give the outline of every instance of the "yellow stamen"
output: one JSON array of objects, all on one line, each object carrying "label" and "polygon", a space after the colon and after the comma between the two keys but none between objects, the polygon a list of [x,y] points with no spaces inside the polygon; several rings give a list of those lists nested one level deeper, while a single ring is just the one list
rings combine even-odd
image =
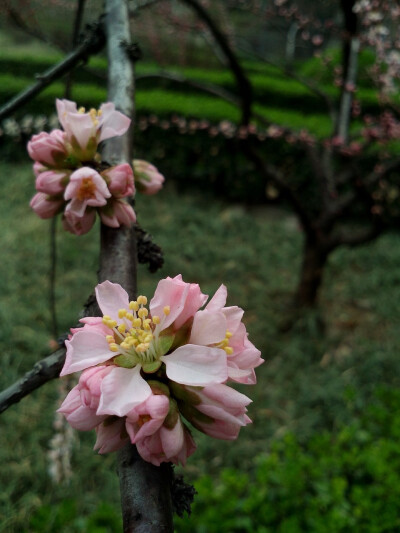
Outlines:
[{"label": "yellow stamen", "polygon": [[119,348],[117,344],[115,343],[111,343],[110,345],[110,349],[112,352],[116,352],[119,351]]},{"label": "yellow stamen", "polygon": [[140,318],[137,318],[133,320],[132,323],[135,328],[140,328],[142,326],[142,322]]},{"label": "yellow stamen", "polygon": [[170,306],[165,306],[163,309],[164,314],[167,316],[170,314]]},{"label": "yellow stamen", "polygon": [[146,318],[144,317],[148,316],[148,310],[145,308],[140,308],[138,312],[138,316],[141,318]]},{"label": "yellow stamen", "polygon": [[138,304],[145,305],[147,304],[147,297],[142,295],[140,295],[137,299]]},{"label": "yellow stamen", "polygon": [[225,351],[227,355],[232,355],[233,353],[233,348],[228,346],[226,346],[225,348],[224,346],[224,351]]},{"label": "yellow stamen", "polygon": [[121,334],[125,333],[126,329],[126,325],[127,324],[123,323],[119,325],[117,329],[118,329],[118,330]]},{"label": "yellow stamen", "polygon": [[119,309],[118,313],[118,317],[121,318],[125,317],[127,313],[127,310],[125,309]]},{"label": "yellow stamen", "polygon": [[110,343],[114,343],[115,339],[114,340],[114,336],[110,335],[107,335],[106,338],[107,342]]},{"label": "yellow stamen", "polygon": [[228,339],[232,337],[233,335],[228,329],[226,332],[226,338]]},{"label": "yellow stamen", "polygon": [[152,319],[153,323],[156,324],[160,324],[160,317],[158,316],[153,316]]},{"label": "yellow stamen", "polygon": [[127,313],[126,316],[126,318],[132,322],[133,322],[134,318],[133,314],[131,313]]},{"label": "yellow stamen", "polygon": [[139,307],[139,305],[137,301],[132,301],[129,303],[129,307],[131,310],[138,311]]}]

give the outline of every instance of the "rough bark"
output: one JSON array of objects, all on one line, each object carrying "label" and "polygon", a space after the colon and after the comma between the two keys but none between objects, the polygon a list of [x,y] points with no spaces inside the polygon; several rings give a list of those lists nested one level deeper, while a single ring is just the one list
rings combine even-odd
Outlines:
[{"label": "rough bark", "polygon": [[[135,446],[128,444],[118,454],[118,472],[120,481],[121,501],[124,533],[162,533],[173,532],[171,491],[172,475],[171,466],[156,467],[144,461],[139,455]],[[131,42],[129,22],[128,4],[127,0],[106,0],[107,47],[109,63],[109,78],[108,97],[120,111],[133,118],[134,112],[134,66],[129,56]],[[99,276],[100,281],[107,279],[121,284],[132,298],[136,296],[136,243],[134,227],[113,229],[102,225],[101,233],[100,271]],[[107,142],[102,157],[110,163],[130,162],[132,158],[132,127],[126,136],[114,138]]]}]

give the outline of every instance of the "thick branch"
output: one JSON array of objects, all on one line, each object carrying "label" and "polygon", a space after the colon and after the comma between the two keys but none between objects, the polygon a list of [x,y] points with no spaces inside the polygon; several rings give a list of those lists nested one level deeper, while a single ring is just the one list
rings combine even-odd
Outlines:
[{"label": "thick branch", "polygon": [[[122,512],[123,516],[124,533],[164,533],[173,532],[171,492],[172,479],[170,466],[156,467],[144,461],[139,455],[135,446],[128,444],[118,454],[118,470],[120,482]],[[133,65],[128,56],[128,51],[131,41],[127,0],[106,0],[106,12],[107,44],[109,64],[109,76],[108,97],[120,111],[133,118],[134,110],[134,76]],[[107,279],[121,284],[133,299],[136,295],[136,241],[133,227],[129,228],[123,227],[115,229],[102,225],[101,234],[100,271],[99,275],[100,281]],[[110,162],[132,161],[132,134],[128,135],[112,139],[107,142],[103,154],[104,159]]]},{"label": "thick branch", "polygon": [[105,40],[101,22],[91,25],[87,36],[79,46],[61,62],[55,66],[49,69],[42,74],[37,76],[38,82],[23,91],[6,104],[0,110],[0,121],[9,116],[33,98],[54,81],[70,71],[82,62],[85,62],[90,55],[96,53],[104,47]]},{"label": "thick branch", "polygon": [[0,393],[0,413],[6,410],[13,404],[17,403],[23,398],[47,382],[58,377],[64,364],[66,349],[63,347],[35,364],[33,368],[20,379],[12,385]]}]

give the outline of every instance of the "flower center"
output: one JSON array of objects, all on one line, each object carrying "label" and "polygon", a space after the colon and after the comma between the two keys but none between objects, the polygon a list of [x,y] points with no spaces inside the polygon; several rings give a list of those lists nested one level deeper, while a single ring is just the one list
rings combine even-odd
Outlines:
[{"label": "flower center", "polygon": [[[88,113],[92,120],[94,126],[97,127],[99,124],[99,118],[100,118],[102,114],[102,110],[97,110],[93,108],[91,108]],[[84,114],[86,111],[84,107],[80,107],[78,111],[79,114]]]},{"label": "flower center", "polygon": [[117,326],[117,321],[106,315],[103,318],[103,323],[113,330],[113,335],[108,335],[106,338],[110,348],[110,351],[114,353],[114,357],[121,355],[125,355],[124,363],[132,367],[138,364],[143,365],[157,361],[163,353],[159,335],[161,331],[165,316],[169,315],[170,309],[168,305],[164,309],[164,316],[162,320],[157,316],[149,317],[149,312],[146,306],[148,299],[144,296],[139,296],[136,301],[129,302],[129,309],[119,309],[118,314],[121,323]]},{"label": "flower center", "polygon": [[91,177],[87,177],[89,178],[82,178],[80,186],[77,192],[77,198],[81,201],[93,198],[95,197],[96,186]]}]

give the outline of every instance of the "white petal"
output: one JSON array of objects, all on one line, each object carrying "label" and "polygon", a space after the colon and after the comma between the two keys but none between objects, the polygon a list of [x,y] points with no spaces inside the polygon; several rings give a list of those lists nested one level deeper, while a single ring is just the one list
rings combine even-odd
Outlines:
[{"label": "white petal", "polygon": [[222,312],[210,312],[207,310],[199,311],[195,313],[189,342],[190,344],[207,345],[216,344],[224,340],[227,328],[227,322],[225,316]]},{"label": "white petal", "polygon": [[146,400],[152,393],[150,387],[140,374],[141,367],[139,365],[131,369],[116,367],[104,378],[101,384],[101,389],[102,393],[97,414],[106,414],[120,416],[124,416],[135,406]]},{"label": "white petal", "polygon": [[97,286],[95,290],[98,303],[103,315],[107,315],[119,322],[118,317],[118,309],[129,309],[129,298],[127,293],[119,284],[115,284],[107,280]]},{"label": "white petal", "polygon": [[216,348],[211,348],[189,344],[178,348],[171,354],[161,357],[166,366],[166,371],[167,375],[171,380],[182,384],[196,386],[204,386],[214,383],[221,383],[227,380],[227,359],[226,354],[223,350]]},{"label": "white petal", "polygon": [[67,352],[65,364],[60,374],[62,376],[88,368],[104,362],[111,358],[113,355],[110,351],[109,346],[104,335],[100,333],[81,329],[83,330],[75,333],[70,341],[66,341]]}]

